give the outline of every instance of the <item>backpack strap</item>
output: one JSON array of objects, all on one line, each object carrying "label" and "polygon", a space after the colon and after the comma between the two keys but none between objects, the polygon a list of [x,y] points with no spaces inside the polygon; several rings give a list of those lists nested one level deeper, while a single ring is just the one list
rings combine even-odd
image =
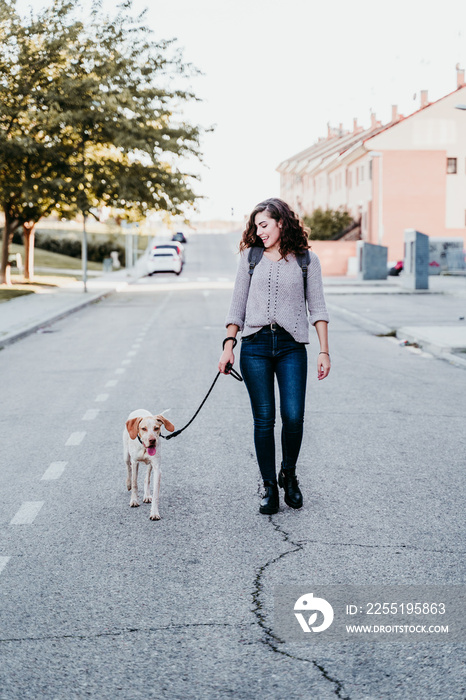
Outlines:
[{"label": "backpack strap", "polygon": [[308,269],[310,262],[310,254],[308,249],[303,252],[296,255],[297,261],[301,268],[303,277],[304,297],[306,302],[307,296],[307,279]]},{"label": "backpack strap", "polygon": [[264,247],[255,246],[250,248],[248,256],[249,268],[250,282],[251,282],[253,271],[254,273],[255,266],[259,263],[262,258],[264,251]]}]

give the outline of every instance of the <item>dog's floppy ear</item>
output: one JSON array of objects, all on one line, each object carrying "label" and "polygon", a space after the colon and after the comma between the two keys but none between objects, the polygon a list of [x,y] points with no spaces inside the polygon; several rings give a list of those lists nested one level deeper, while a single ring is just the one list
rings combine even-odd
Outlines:
[{"label": "dog's floppy ear", "polygon": [[138,434],[139,425],[142,419],[142,417],[137,417],[132,419],[131,419],[126,422],[126,427],[128,431],[130,438],[134,440],[135,439],[137,438]]},{"label": "dog's floppy ear", "polygon": [[157,415],[155,419],[162,421],[165,427],[169,432],[173,432],[175,429],[174,425],[166,418],[165,417],[161,415]]}]

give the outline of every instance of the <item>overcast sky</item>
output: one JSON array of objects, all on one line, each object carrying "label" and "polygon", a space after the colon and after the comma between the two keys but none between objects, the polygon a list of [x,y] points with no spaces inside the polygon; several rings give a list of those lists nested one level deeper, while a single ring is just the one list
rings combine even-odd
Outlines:
[{"label": "overcast sky", "polygon": [[[150,0],[148,22],[158,38],[177,38],[184,51],[184,59],[195,64],[205,75],[192,81],[194,90],[205,101],[188,109],[187,118],[205,125],[217,125],[214,133],[206,135],[203,145],[206,167],[194,166],[203,179],[196,189],[207,198],[200,206],[200,218],[230,218],[241,219],[263,198],[279,195],[279,178],[275,170],[280,161],[309,146],[327,132],[327,121],[351,130],[354,116],[362,126],[369,126],[371,109],[384,123],[390,120],[392,103],[405,115],[418,108],[420,90],[427,88],[431,102],[456,89],[456,63],[466,69],[466,0],[445,0],[441,3],[428,3],[423,0],[393,0],[385,3],[366,0],[334,0],[330,2],[311,0]],[[21,0],[18,6],[37,8],[49,4],[41,0]],[[134,7],[139,10],[149,5],[148,0],[134,0]],[[106,9],[116,4],[104,0]]]}]

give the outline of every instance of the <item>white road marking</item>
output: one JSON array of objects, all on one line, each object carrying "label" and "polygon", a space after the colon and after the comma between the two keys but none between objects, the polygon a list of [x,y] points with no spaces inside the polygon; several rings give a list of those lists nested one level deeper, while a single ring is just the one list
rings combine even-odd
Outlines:
[{"label": "white road marking", "polygon": [[96,402],[104,402],[108,400],[109,396],[108,392],[107,394],[99,394],[95,399]]},{"label": "white road marking", "polygon": [[130,359],[127,359],[123,360],[121,364],[123,365],[127,365],[131,364],[131,360]]},{"label": "white road marking", "polygon": [[135,356],[137,353],[137,351],[136,350],[132,350],[127,353],[127,357]]},{"label": "white road marking", "polygon": [[86,434],[86,432],[75,432],[70,435],[70,436],[65,444],[65,446],[76,446],[80,444],[84,438]]},{"label": "white road marking", "polygon": [[42,480],[54,480],[59,478],[62,474],[66,466],[67,462],[63,461],[58,461],[56,462],[52,462],[47,469],[41,479]]},{"label": "white road marking", "polygon": [[100,409],[88,409],[84,415],[83,414],[82,420],[87,420],[85,421],[93,420],[96,418],[99,413]]},{"label": "white road marking", "polygon": [[0,556],[0,574],[6,566],[10,558],[9,556]]},{"label": "white road marking", "polygon": [[105,386],[108,387],[113,387],[117,385],[118,381],[117,379],[113,379],[108,381]]},{"label": "white road marking", "polygon": [[16,514],[10,522],[10,524],[31,524],[35,519],[44,504],[44,500],[40,502],[24,502],[21,506]]},{"label": "white road marking", "polygon": [[126,369],[124,368],[119,368],[115,370],[115,373],[118,374],[122,374],[126,372]]},{"label": "white road marking", "polygon": [[136,350],[140,348],[141,344],[139,343],[134,343],[132,346],[132,348]]},{"label": "white road marking", "polygon": [[208,290],[203,290],[203,296],[207,298],[210,294],[210,291]]}]

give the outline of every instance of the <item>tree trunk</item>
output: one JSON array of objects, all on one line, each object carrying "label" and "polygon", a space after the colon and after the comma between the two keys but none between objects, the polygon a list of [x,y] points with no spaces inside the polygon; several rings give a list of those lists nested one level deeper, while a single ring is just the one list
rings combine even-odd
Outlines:
[{"label": "tree trunk", "polygon": [[30,281],[34,278],[34,253],[35,231],[35,222],[31,221],[23,223],[24,253],[24,279]]},{"label": "tree trunk", "polygon": [[0,271],[0,283],[3,284],[11,285],[11,267],[9,261],[9,246],[11,242],[15,228],[17,228],[18,224],[12,221],[9,210],[6,206],[4,209],[5,219],[5,224],[3,234],[2,251],[2,255]]}]

